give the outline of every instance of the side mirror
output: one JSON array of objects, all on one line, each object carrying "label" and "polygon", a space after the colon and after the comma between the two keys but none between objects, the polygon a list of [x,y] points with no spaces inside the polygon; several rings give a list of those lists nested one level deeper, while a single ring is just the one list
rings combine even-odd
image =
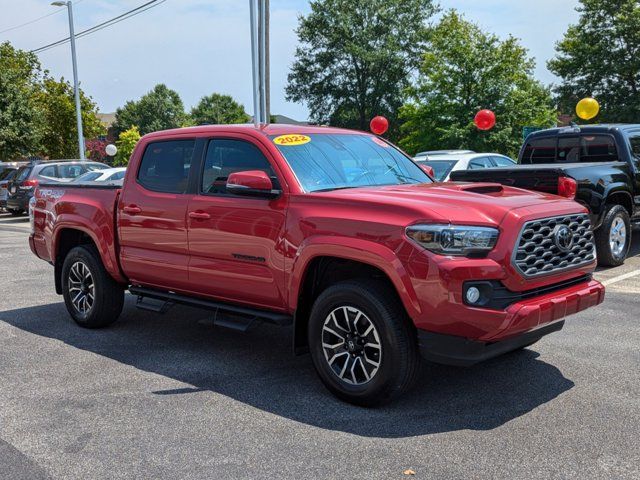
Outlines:
[{"label": "side mirror", "polygon": [[423,164],[421,164],[419,165],[422,170],[434,180],[435,180],[435,176],[433,167]]},{"label": "side mirror", "polygon": [[231,173],[228,178],[226,184],[226,188],[228,192],[238,195],[271,198],[279,196],[281,192],[273,189],[273,185],[271,180],[265,172],[260,170],[252,170],[248,171],[244,171]]}]

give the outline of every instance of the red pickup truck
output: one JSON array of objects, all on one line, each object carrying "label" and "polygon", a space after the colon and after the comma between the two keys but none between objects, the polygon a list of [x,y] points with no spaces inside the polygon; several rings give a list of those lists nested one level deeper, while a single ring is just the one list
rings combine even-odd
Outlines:
[{"label": "red pickup truck", "polygon": [[238,125],[197,127],[152,133],[143,137],[134,150],[123,185],[40,184],[30,205],[33,232],[30,237],[31,251],[54,266],[55,285],[73,319],[82,327],[103,327],[115,321],[121,312],[126,289],[137,297],[137,306],[162,312],[177,303],[212,309],[217,323],[243,330],[260,321],[293,327],[295,353],[309,351],[321,381],[340,398],[361,405],[377,405],[400,395],[414,380],[422,358],[453,365],[469,365],[532,344],[545,335],[562,328],[564,317],[603,302],[604,287],[592,278],[596,258],[587,210],[575,202],[552,195],[488,183],[465,184],[435,183],[416,163],[388,142],[368,133],[322,127],[271,125],[259,128]]}]

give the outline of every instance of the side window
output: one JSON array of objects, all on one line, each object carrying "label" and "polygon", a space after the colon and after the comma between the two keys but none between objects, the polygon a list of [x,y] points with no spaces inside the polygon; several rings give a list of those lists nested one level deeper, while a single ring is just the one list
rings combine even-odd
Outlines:
[{"label": "side window", "polygon": [[57,176],[56,173],[56,167],[52,165],[44,167],[40,172],[39,175],[42,176],[54,178]]},{"label": "side window", "polygon": [[469,162],[468,167],[469,170],[478,169],[488,168],[492,167],[492,165],[491,160],[487,157],[481,157],[479,158],[475,158]]},{"label": "side window", "polygon": [[[75,164],[67,164],[63,165],[58,165],[58,173],[57,177],[65,179],[72,179],[77,177],[82,174],[86,173],[88,170],[85,165]],[[42,172],[41,175],[45,175]]]},{"label": "side window", "polygon": [[580,161],[585,162],[598,162],[617,161],[618,157],[615,144],[613,137],[606,135],[586,135],[581,137],[582,149],[582,153]]},{"label": "side window", "polygon": [[525,147],[522,158],[522,163],[536,164],[549,163],[555,162],[556,156],[556,137],[549,138],[544,138],[534,139],[528,142]]},{"label": "side window", "polygon": [[117,172],[111,176],[110,180],[120,180],[124,178],[125,174],[124,170],[120,172]]},{"label": "side window", "polygon": [[560,137],[558,141],[557,160],[558,162],[567,163],[575,163],[580,162],[580,141],[579,137]]},{"label": "side window", "polygon": [[148,190],[167,193],[185,193],[188,185],[188,179],[195,142],[194,140],[175,140],[151,143],[146,147],[137,176],[138,182]]},{"label": "side window", "polygon": [[226,183],[228,176],[232,173],[253,170],[262,170],[271,178],[275,188],[279,188],[277,178],[270,163],[256,146],[243,140],[221,139],[214,139],[209,142],[201,182],[201,192],[207,194],[226,194]]}]

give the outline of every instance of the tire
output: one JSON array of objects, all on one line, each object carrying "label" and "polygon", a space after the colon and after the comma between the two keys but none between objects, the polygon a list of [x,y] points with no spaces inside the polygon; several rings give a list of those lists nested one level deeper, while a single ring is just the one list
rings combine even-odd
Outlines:
[{"label": "tire", "polygon": [[62,269],[62,281],[63,295],[66,307],[70,315],[79,326],[86,328],[101,328],[111,324],[117,320],[122,310],[124,302],[124,287],[116,282],[107,272],[104,267],[97,251],[93,246],[80,246],[72,249],[65,258]]},{"label": "tire", "polygon": [[623,265],[629,250],[631,238],[631,227],[629,213],[622,205],[607,205],[602,225],[594,233],[599,266],[613,267]]},{"label": "tire", "polygon": [[23,211],[21,210],[8,209],[9,213],[13,216],[19,216],[23,214]]},{"label": "tire", "polygon": [[[419,370],[420,362],[415,329],[407,315],[395,292],[382,282],[370,279],[340,282],[328,288],[319,295],[312,308],[309,321],[308,338],[312,360],[317,373],[327,389],[340,399],[356,405],[371,407],[390,402],[412,386]],[[327,344],[337,348],[325,348]],[[341,378],[341,371],[345,372]]]}]

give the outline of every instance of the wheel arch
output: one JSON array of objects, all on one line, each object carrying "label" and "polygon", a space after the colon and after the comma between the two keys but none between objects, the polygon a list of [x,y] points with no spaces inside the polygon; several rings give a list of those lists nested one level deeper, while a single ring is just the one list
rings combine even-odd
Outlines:
[{"label": "wheel arch", "polygon": [[399,260],[391,250],[385,252],[368,249],[373,245],[375,249],[385,248],[379,244],[363,245],[358,248],[340,246],[333,237],[331,249],[325,248],[319,243],[307,247],[302,255],[299,255],[291,276],[289,304],[290,309],[294,312],[294,351],[297,355],[307,350],[307,324],[314,299],[327,287],[338,282],[360,278],[378,278],[385,282],[395,293],[410,318],[417,316],[420,312],[420,305],[408,275]]},{"label": "wheel arch", "polygon": [[106,270],[115,280],[122,283],[124,280],[115,261],[108,252],[104,251],[95,235],[90,229],[75,225],[60,225],[54,231],[52,235],[52,246],[51,257],[54,265],[55,289],[57,294],[62,294],[62,281],[61,276],[63,264],[66,257],[71,250],[77,246],[88,245],[95,247]]}]

